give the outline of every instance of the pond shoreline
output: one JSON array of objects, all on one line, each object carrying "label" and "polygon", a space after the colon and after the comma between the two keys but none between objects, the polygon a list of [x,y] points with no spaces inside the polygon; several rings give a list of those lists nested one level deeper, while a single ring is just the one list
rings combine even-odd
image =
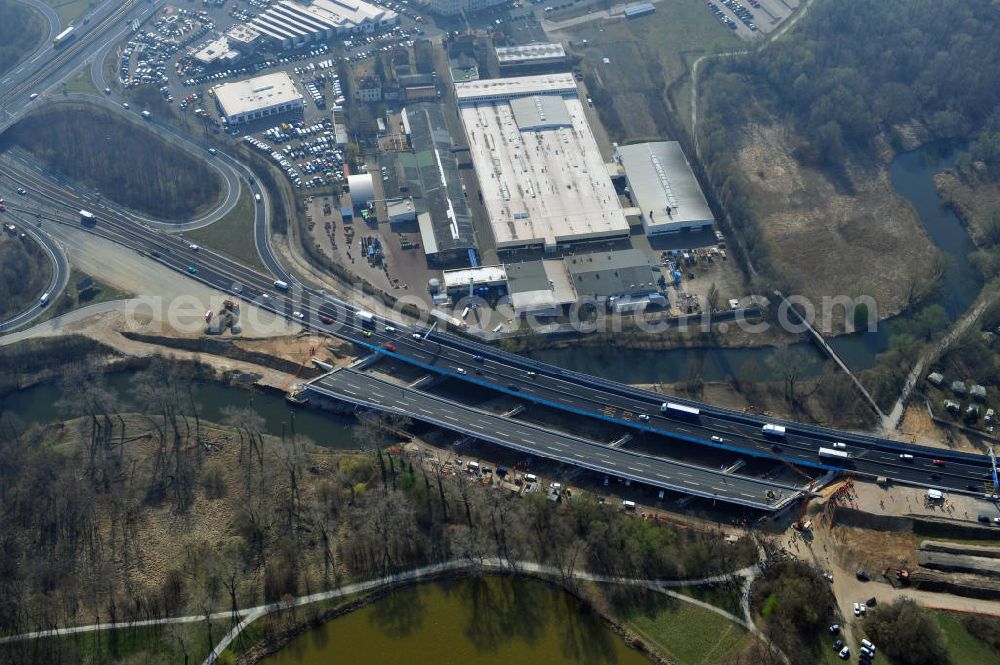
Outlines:
[{"label": "pond shoreline", "polygon": [[235,661],[237,665],[254,665],[277,653],[297,637],[312,629],[317,628],[333,620],[354,612],[404,589],[416,587],[424,584],[477,578],[496,577],[530,579],[569,595],[600,619],[610,630],[623,639],[626,645],[657,665],[675,665],[654,651],[637,635],[622,625],[576,589],[546,576],[523,572],[486,571],[470,569],[450,571],[417,579],[392,583],[338,606],[324,611],[317,616],[299,620],[273,637],[264,639],[248,647]]}]

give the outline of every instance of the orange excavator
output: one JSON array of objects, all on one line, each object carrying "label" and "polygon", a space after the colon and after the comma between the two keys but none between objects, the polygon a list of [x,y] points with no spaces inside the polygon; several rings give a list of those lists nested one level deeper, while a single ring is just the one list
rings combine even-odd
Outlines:
[{"label": "orange excavator", "polygon": [[[887,567],[882,575],[887,578],[892,583],[893,576],[903,587],[909,583],[909,572],[907,569],[895,567]],[[894,575],[890,575],[891,572]]]}]

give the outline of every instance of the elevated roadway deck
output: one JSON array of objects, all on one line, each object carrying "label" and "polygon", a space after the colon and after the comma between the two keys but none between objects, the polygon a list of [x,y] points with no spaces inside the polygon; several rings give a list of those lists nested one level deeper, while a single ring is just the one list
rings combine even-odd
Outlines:
[{"label": "elevated roadway deck", "polygon": [[802,494],[802,489],[795,486],[733,474],[659,457],[624,450],[503,416],[410,388],[349,368],[344,368],[314,380],[305,386],[307,391],[360,406],[403,415],[491,443],[611,476],[645,484],[653,487],[746,506],[766,511],[777,511]]}]

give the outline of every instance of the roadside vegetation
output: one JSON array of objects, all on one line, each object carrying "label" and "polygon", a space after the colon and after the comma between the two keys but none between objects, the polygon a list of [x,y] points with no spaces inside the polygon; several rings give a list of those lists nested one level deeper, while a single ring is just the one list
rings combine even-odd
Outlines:
[{"label": "roadside vegetation", "polygon": [[50,305],[46,309],[45,313],[35,320],[32,325],[38,324],[80,308],[105,302],[130,298],[133,294],[119,290],[74,268],[70,272],[67,285],[62,294],[58,295],[53,294]]},{"label": "roadside vegetation", "polygon": [[5,74],[41,43],[43,38],[47,33],[47,23],[41,14],[29,6],[10,0],[0,0],[0,75]]},{"label": "roadside vegetation", "polygon": [[[523,497],[484,488],[465,472],[454,475],[424,465],[392,435],[404,422],[374,416],[357,425],[365,453],[347,453],[322,447],[290,432],[281,438],[264,435],[259,417],[250,410],[230,409],[222,426],[203,421],[198,410],[198,381],[212,378],[208,368],[154,358],[133,375],[130,399],[146,405],[145,413],[125,413],[97,364],[65,363],[59,369],[62,398],[87,416],[69,422],[24,428],[13,413],[0,416],[0,508],[6,516],[0,545],[5,553],[0,571],[0,634],[14,634],[41,626],[89,623],[96,617],[119,622],[251,606],[438,561],[490,557],[541,562],[568,571],[578,569],[631,577],[690,578],[737,569],[753,561],[757,550],[748,538],[729,544],[720,534],[691,532],[637,519],[585,496],[557,505],[538,493]],[[70,662],[74,660],[37,652],[39,641],[13,662]]]},{"label": "roadside vegetation", "polygon": [[836,622],[834,611],[835,602],[829,583],[822,578],[819,570],[801,561],[793,560],[778,560],[767,567],[763,574],[754,582],[750,594],[751,611],[758,617],[757,625],[788,657],[792,665],[812,665],[822,658],[822,652],[830,647],[819,638],[825,634],[829,625]]},{"label": "roadside vegetation", "polygon": [[50,106],[26,117],[4,134],[4,147],[19,146],[33,154],[44,166],[88,187],[98,190],[106,197],[141,214],[165,220],[186,221],[206,212],[219,202],[224,186],[221,176],[206,163],[144,128],[109,111],[89,104],[65,103]]},{"label": "roadside vegetation", "polygon": [[201,245],[226,254],[247,266],[262,269],[263,265],[258,254],[255,242],[254,224],[255,218],[254,199],[246,185],[242,187],[236,206],[220,219],[210,225],[185,233],[185,238]]},{"label": "roadside vegetation", "polygon": [[966,664],[964,660],[953,661],[950,656],[946,639],[932,612],[921,608],[911,600],[898,600],[888,604],[881,605],[874,611],[867,615],[863,623],[864,630],[870,640],[875,643],[879,651],[885,654],[894,665],[946,665],[952,662]]},{"label": "roadside vegetation", "polygon": [[52,265],[44,249],[32,238],[26,236],[23,240],[18,236],[0,230],[0,322],[21,312],[36,303],[49,284],[52,278]]},{"label": "roadside vegetation", "polygon": [[816,299],[826,295],[873,295],[880,319],[916,305],[931,292],[944,266],[910,207],[893,193],[886,164],[894,153],[932,140],[970,137],[983,129],[1000,102],[1000,90],[990,80],[990,71],[1000,60],[1000,48],[995,37],[1000,15],[960,0],[861,0],[857,2],[817,2],[789,33],[762,51],[747,57],[708,60],[701,84],[699,135],[703,161],[739,244],[767,281]]},{"label": "roadside vegetation", "polygon": [[[637,635],[644,644],[669,662],[679,665],[712,665],[725,662],[731,657],[745,649],[751,641],[750,634],[741,626],[722,616],[704,608],[660,594],[644,591],[636,594],[627,594],[612,601],[611,613],[620,624]],[[739,615],[738,607],[735,613]]]}]

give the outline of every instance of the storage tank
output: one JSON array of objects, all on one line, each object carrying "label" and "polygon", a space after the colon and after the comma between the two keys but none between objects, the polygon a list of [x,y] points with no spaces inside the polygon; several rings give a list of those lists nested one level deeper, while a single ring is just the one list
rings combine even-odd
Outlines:
[{"label": "storage tank", "polygon": [[428,290],[430,294],[435,295],[440,292],[441,284],[439,278],[431,278],[428,282]]}]

